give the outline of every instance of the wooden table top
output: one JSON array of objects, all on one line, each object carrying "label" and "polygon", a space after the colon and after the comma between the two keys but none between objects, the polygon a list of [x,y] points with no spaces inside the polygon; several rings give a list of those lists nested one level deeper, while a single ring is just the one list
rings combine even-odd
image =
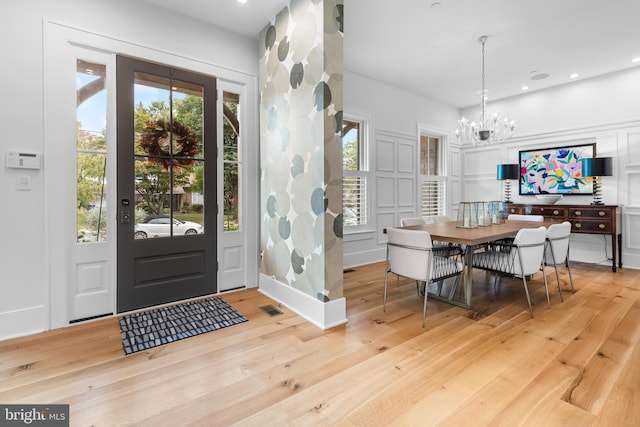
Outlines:
[{"label": "wooden table top", "polygon": [[520,229],[527,228],[537,228],[541,226],[547,226],[555,222],[540,222],[516,220],[505,220],[503,224],[495,224],[488,226],[479,226],[476,228],[458,228],[455,221],[444,222],[411,226],[397,227],[403,229],[425,230],[431,234],[432,239],[440,241],[463,244],[472,246],[496,240],[507,237],[514,236]]}]

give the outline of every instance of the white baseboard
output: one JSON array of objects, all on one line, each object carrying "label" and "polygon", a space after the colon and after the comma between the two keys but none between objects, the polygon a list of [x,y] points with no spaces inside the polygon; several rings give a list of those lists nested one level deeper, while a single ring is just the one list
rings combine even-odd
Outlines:
[{"label": "white baseboard", "polygon": [[326,302],[321,301],[310,296],[298,290],[273,279],[260,273],[259,284],[259,291],[265,295],[283,305],[323,330],[327,329],[347,323],[346,312],[346,300],[344,297]]},{"label": "white baseboard", "polygon": [[48,323],[47,321],[48,313],[44,305],[32,307],[0,313],[0,341],[29,335],[42,332],[48,329]]},{"label": "white baseboard", "polygon": [[384,261],[386,257],[386,245],[385,247],[377,248],[372,250],[356,252],[352,253],[345,253],[343,256],[343,264],[344,268],[348,268],[360,266],[374,263]]}]

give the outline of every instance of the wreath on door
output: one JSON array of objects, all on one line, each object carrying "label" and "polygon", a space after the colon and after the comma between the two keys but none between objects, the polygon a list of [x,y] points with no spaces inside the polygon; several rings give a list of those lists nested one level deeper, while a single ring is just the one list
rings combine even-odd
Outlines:
[{"label": "wreath on door", "polygon": [[[149,120],[141,134],[140,145],[146,154],[150,156],[149,163],[157,164],[161,166],[166,170],[171,166],[178,168],[192,166],[195,162],[195,157],[198,153],[199,149],[197,136],[193,134],[189,127],[184,125],[177,120],[173,120],[170,125],[169,121],[161,118],[155,121]],[[173,153],[171,153],[171,137],[173,137]]]}]

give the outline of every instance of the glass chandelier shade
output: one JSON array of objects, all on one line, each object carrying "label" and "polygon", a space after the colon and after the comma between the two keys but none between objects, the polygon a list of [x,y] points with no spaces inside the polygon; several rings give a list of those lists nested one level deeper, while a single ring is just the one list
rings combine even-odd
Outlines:
[{"label": "glass chandelier shade", "polygon": [[482,77],[481,82],[482,88],[480,94],[480,105],[481,113],[478,121],[471,121],[463,116],[458,122],[458,127],[455,131],[456,137],[460,143],[481,146],[502,142],[511,138],[516,126],[516,122],[500,115],[495,112],[486,118],[488,92],[485,88],[485,44],[488,36],[482,36],[478,39],[482,46]]}]

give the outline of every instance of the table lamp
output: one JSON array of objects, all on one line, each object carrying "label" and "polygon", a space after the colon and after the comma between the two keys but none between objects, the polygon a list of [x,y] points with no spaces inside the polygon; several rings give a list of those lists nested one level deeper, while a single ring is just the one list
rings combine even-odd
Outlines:
[{"label": "table lamp", "polygon": [[593,177],[593,197],[592,205],[601,205],[603,204],[602,200],[600,182],[600,176],[612,176],[613,172],[612,157],[603,157],[595,158],[585,158],[581,160],[582,164],[582,175],[586,177],[589,176]]},{"label": "table lamp", "polygon": [[504,189],[504,203],[512,203],[511,198],[511,180],[519,178],[519,164],[497,164],[497,180],[505,180]]}]

